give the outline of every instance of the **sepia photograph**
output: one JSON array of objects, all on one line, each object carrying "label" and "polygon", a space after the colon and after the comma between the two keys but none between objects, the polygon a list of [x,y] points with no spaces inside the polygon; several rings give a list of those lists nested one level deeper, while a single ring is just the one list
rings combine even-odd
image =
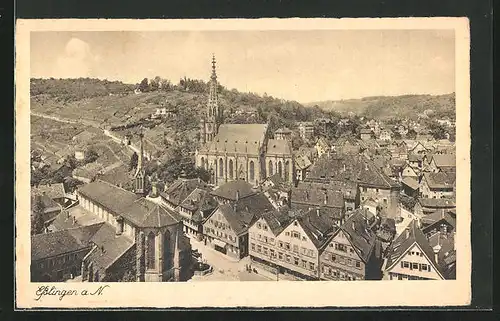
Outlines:
[{"label": "sepia photograph", "polygon": [[[130,24],[96,21],[27,23],[18,51],[16,129],[19,162],[16,189],[24,204],[17,207],[17,248],[23,244],[16,263],[18,295],[26,287],[27,304],[73,304],[84,288],[98,292],[91,300],[98,300],[108,292],[123,298],[122,286],[128,286],[127,302],[133,303],[134,291],[151,296],[162,291],[179,293],[175,306],[207,306],[223,287],[232,289],[234,304],[260,306],[245,300],[246,289],[256,288],[250,298],[267,297],[284,292],[281,304],[271,300],[268,304],[300,306],[300,298],[292,294],[304,288],[305,296],[341,288],[357,296],[369,287],[373,297],[392,286],[421,296],[427,285],[448,293],[450,302],[466,304],[470,297],[470,189],[468,71],[468,19],[430,19],[428,23],[411,19],[349,19],[270,19],[269,25],[236,19],[231,23],[219,20]],[[392,305],[412,304],[394,294]],[[186,303],[195,291],[206,300]],[[98,304],[119,305],[108,297]],[[289,303],[285,291],[295,298]]]}]

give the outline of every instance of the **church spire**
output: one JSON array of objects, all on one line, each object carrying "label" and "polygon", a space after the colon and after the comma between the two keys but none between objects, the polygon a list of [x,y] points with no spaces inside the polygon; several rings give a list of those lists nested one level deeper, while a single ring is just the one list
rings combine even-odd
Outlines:
[{"label": "church spire", "polygon": [[217,81],[216,68],[216,59],[214,54],[213,53],[212,62],[212,72],[211,79],[214,83],[215,82]]},{"label": "church spire", "polygon": [[212,65],[212,71],[209,83],[209,95],[204,118],[201,123],[201,135],[203,143],[205,143],[213,140],[213,139],[218,133],[219,127],[223,120],[223,113],[222,109],[219,105],[218,94],[218,86],[216,70],[216,59],[214,54],[211,61]]},{"label": "church spire", "polygon": [[144,186],[145,175],[144,164],[143,165],[144,161],[143,138],[143,130],[141,126],[139,135],[140,141],[140,152],[138,156],[138,160],[137,167],[134,177],[134,185],[135,193],[138,194],[144,194],[145,189]]}]

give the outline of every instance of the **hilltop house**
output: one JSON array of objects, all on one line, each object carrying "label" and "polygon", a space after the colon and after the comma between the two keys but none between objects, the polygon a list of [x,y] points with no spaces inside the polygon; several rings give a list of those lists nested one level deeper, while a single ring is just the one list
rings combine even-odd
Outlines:
[{"label": "hilltop house", "polygon": [[433,172],[455,172],[456,170],[456,158],[454,154],[435,154],[431,156],[428,167],[427,166],[426,171]]},{"label": "hilltop house", "polygon": [[342,192],[336,190],[325,184],[308,182],[302,182],[297,187],[292,189],[291,196],[291,207],[294,209],[308,210],[314,208],[321,208],[326,215],[327,212],[332,220],[340,224],[345,212],[346,204],[344,200],[344,196]]},{"label": "hilltop house", "polygon": [[311,122],[301,122],[298,124],[299,134],[302,139],[311,139],[313,136],[314,138],[314,124]]},{"label": "hilltop house", "polygon": [[427,215],[441,209],[448,210],[454,210],[456,207],[455,199],[447,198],[418,198],[418,201],[414,204],[413,212],[418,216]]},{"label": "hilltop house", "polygon": [[296,179],[296,181],[303,181],[307,176],[307,175],[309,169],[312,164],[311,160],[305,155],[297,155],[295,158]]},{"label": "hilltop house", "polygon": [[360,130],[360,136],[361,140],[366,141],[371,139],[373,134],[371,129],[369,128],[364,128]]},{"label": "hilltop house", "polygon": [[316,152],[319,158],[320,157],[323,156],[322,155],[330,152],[332,148],[331,147],[324,137],[320,137],[317,141],[315,145]]}]

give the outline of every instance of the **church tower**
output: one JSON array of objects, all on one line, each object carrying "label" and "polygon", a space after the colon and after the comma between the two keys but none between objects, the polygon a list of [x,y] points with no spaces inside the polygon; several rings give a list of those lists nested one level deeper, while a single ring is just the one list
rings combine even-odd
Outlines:
[{"label": "church tower", "polygon": [[136,194],[144,195],[145,191],[145,171],[143,161],[144,161],[143,140],[143,136],[142,127],[139,135],[140,139],[140,154],[138,155],[138,159],[137,168],[134,177],[134,190]]},{"label": "church tower", "polygon": [[211,78],[209,84],[209,95],[204,117],[203,118],[201,124],[201,138],[204,143],[212,141],[215,136],[218,132],[219,127],[222,122],[223,117],[223,113],[222,109],[219,104],[218,95],[218,85],[216,71],[216,60],[214,55],[212,61],[212,71]]}]

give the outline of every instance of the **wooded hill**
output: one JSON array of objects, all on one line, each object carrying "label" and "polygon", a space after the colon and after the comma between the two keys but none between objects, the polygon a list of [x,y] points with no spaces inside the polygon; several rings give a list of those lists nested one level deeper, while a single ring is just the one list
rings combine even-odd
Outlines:
[{"label": "wooded hill", "polygon": [[332,101],[325,101],[309,103],[305,106],[316,106],[326,111],[333,111],[345,115],[351,112],[357,115],[366,117],[379,119],[398,118],[416,118],[418,114],[422,114],[427,110],[432,110],[437,117],[442,116],[455,117],[455,93],[443,95],[413,95],[391,96],[368,97],[360,99],[355,99]]}]

